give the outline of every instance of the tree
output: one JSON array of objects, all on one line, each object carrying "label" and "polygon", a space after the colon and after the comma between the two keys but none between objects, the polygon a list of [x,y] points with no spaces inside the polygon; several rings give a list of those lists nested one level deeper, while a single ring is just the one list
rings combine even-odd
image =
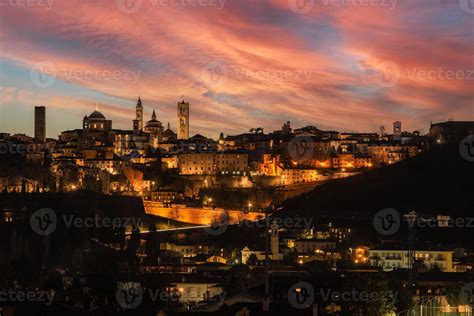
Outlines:
[{"label": "tree", "polygon": [[26,193],[26,181],[23,177],[22,182],[22,187],[21,191],[22,189],[21,193]]},{"label": "tree", "polygon": [[140,233],[140,229],[136,226],[134,225],[132,229],[132,233],[129,241],[129,245],[128,249],[129,251],[129,255],[134,258],[140,246],[141,237]]},{"label": "tree", "polygon": [[256,265],[258,263],[258,259],[256,255],[253,253],[248,257],[247,261],[247,265]]},{"label": "tree", "polygon": [[149,233],[148,234],[146,244],[146,248],[145,250],[148,256],[153,256],[157,255],[158,249],[157,244],[158,240],[156,232],[157,228],[155,223],[150,223],[148,226]]}]

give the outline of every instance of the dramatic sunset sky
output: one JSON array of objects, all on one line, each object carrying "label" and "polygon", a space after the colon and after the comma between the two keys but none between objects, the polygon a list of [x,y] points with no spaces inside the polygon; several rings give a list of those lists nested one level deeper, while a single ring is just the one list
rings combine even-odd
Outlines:
[{"label": "dramatic sunset sky", "polygon": [[82,127],[82,118],[93,111],[96,103],[116,128],[131,129],[137,96],[143,99],[147,121],[155,108],[159,120],[176,128],[176,103],[182,96],[191,103],[191,132],[216,137],[220,131],[230,134],[247,131],[253,127],[262,127],[268,132],[278,129],[289,119],[295,128],[311,124],[323,129],[376,132],[382,124],[390,131],[392,121],[402,121],[404,130],[422,129],[427,133],[430,122],[451,118],[458,120],[474,120],[474,0],[372,0],[373,6],[362,0],[103,0],[36,0],[25,6],[26,0],[0,0],[0,132],[33,134],[33,106],[47,105],[47,137],[57,137],[60,131]]}]

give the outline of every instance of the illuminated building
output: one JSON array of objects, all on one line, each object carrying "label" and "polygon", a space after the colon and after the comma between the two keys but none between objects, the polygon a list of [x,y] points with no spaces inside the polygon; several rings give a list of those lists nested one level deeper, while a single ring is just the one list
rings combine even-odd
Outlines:
[{"label": "illuminated building", "polygon": [[190,111],[190,107],[189,102],[184,102],[184,99],[183,101],[177,103],[178,119],[178,129],[177,138],[180,140],[187,140],[189,137],[189,125]]},{"label": "illuminated building", "polygon": [[293,168],[289,168],[283,170],[281,174],[281,185],[289,185],[301,183],[305,183],[314,182],[318,180],[318,175],[317,171],[313,169]]},{"label": "illuminated building", "polygon": [[140,96],[137,101],[136,110],[136,117],[134,121],[133,119],[133,130],[137,132],[143,130],[143,110],[144,110]]},{"label": "illuminated building", "polygon": [[[408,250],[402,249],[392,249],[389,248],[385,249],[369,249],[369,257],[371,265],[383,267],[384,271],[388,271],[396,269],[406,269],[410,268],[409,261],[409,255]],[[447,250],[420,250],[415,250],[415,258],[417,262],[419,262],[421,267],[427,270],[438,268],[443,272],[453,272],[453,251]]]},{"label": "illuminated building", "polygon": [[232,175],[236,176],[245,175],[248,170],[248,154],[242,153],[225,152],[217,154],[211,153],[184,153],[178,155],[178,165],[181,175],[196,175],[211,174]]},{"label": "illuminated building", "polygon": [[112,122],[111,120],[107,120],[104,115],[100,112],[98,111],[98,107],[96,107],[96,110],[88,116],[86,115],[83,119],[83,130],[86,131],[110,131],[112,128]]}]

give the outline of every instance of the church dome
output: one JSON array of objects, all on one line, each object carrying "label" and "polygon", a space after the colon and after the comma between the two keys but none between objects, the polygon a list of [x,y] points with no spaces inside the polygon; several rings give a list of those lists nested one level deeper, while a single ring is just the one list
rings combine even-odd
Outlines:
[{"label": "church dome", "polygon": [[153,119],[149,121],[148,120],[147,124],[152,125],[162,126],[162,123],[159,121],[155,119]]},{"label": "church dome", "polygon": [[100,112],[96,110],[97,111],[95,111],[89,115],[89,119],[101,119],[105,120],[105,116]]},{"label": "church dome", "polygon": [[150,121],[147,122],[147,126],[162,127],[162,123],[161,122],[157,120],[157,116],[156,115],[155,110],[153,110],[152,116]]}]

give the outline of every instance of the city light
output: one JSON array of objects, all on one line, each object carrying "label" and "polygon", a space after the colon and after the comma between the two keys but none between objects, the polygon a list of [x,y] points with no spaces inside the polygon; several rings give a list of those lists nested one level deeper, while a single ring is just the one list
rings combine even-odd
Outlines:
[{"label": "city light", "polygon": [[474,292],[474,249],[472,243],[472,176],[474,172],[474,118],[472,108],[472,30],[468,26],[474,14],[473,0],[445,1],[380,1],[322,1],[187,0],[171,1],[115,0],[92,6],[83,1],[5,0],[1,5],[2,37],[5,41],[0,58],[0,210],[1,252],[0,316],[33,309],[70,314],[250,314],[426,316],[446,314],[472,315]]}]

